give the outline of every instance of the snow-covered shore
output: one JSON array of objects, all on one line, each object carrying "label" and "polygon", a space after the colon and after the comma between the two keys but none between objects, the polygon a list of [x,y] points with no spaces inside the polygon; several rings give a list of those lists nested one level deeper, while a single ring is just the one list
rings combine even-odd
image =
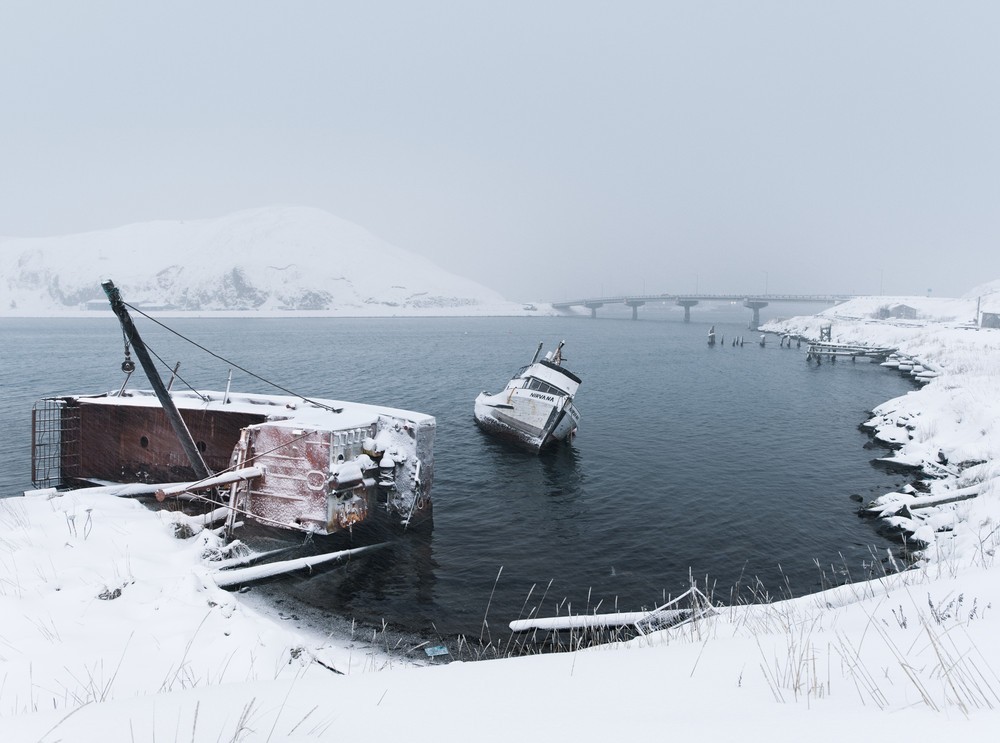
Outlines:
[{"label": "snow-covered shore", "polygon": [[0,736],[4,740],[239,740],[248,741],[406,738],[410,740],[599,739],[678,735],[832,741],[863,732],[866,737],[993,735],[1000,707],[1000,584],[994,564],[1000,536],[1000,331],[971,328],[976,300],[899,300],[917,310],[918,320],[872,320],[887,298],[853,300],[817,316],[768,324],[766,330],[818,338],[820,325],[831,322],[834,341],[894,346],[938,373],[922,387],[878,407],[871,423],[877,436],[898,446],[893,458],[926,471],[927,492],[900,493],[906,499],[973,493],[976,497],[925,507],[917,500],[905,511],[926,550],[913,569],[781,602],[722,609],[713,617],[626,643],[571,653],[421,668],[357,642],[306,637],[215,587],[202,558],[217,545],[208,531],[177,539],[177,516],[153,513],[134,503],[83,495],[0,499]]},{"label": "snow-covered shore", "polygon": [[[914,535],[925,558],[936,562],[967,558],[993,528],[995,498],[1000,494],[1000,329],[980,329],[976,324],[979,296],[955,300],[874,297],[856,299],[814,316],[766,324],[763,329],[818,340],[822,325],[829,324],[834,342],[898,348],[904,371],[926,382],[919,390],[879,405],[866,425],[878,439],[895,448],[890,461],[922,473],[920,490],[907,487],[906,492],[887,494],[878,500],[879,512],[887,518],[891,526]],[[917,317],[876,319],[879,308],[903,305],[912,309]],[[969,498],[961,506],[955,502],[957,498]]]},{"label": "snow-covered shore", "polygon": [[[321,318],[422,318],[458,317],[526,317],[562,316],[576,314],[571,310],[557,310],[549,303],[525,304],[501,301],[463,306],[417,307],[399,307],[386,304],[375,304],[339,307],[326,310],[215,310],[187,311],[164,309],[155,310],[155,317],[160,320],[175,319],[298,319]],[[94,310],[71,309],[63,310],[0,310],[0,318],[113,319],[114,315],[108,307]]]}]

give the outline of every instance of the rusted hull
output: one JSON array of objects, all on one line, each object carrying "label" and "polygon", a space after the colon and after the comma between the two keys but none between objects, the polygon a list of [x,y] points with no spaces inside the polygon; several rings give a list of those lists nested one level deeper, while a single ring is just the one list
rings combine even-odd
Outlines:
[{"label": "rusted hull", "polygon": [[264,470],[264,475],[248,483],[245,495],[245,511],[263,522],[313,532],[329,534],[352,529],[356,525],[373,518],[402,525],[430,517],[430,471],[422,472],[417,495],[412,503],[400,498],[413,476],[396,464],[390,474],[383,475],[378,465],[388,453],[375,447],[366,450],[366,444],[377,440],[378,424],[340,431],[306,431],[263,425],[251,427],[241,445],[246,449],[241,455],[247,463]]},{"label": "rusted hull", "polygon": [[[345,410],[350,403],[330,405],[284,397],[244,396],[234,402],[217,392],[187,396],[177,395],[181,415],[208,467],[216,474],[231,469],[255,468],[256,476],[233,483],[227,494],[239,518],[288,529],[321,534],[351,531],[360,524],[377,521],[393,526],[408,527],[431,521],[434,418],[420,414],[361,405]],[[36,486],[76,487],[97,482],[126,483],[164,483],[197,480],[162,409],[137,392],[130,397],[65,397],[37,404],[33,416],[33,473]]]},{"label": "rusted hull", "polygon": [[[70,485],[72,480],[101,480],[117,482],[165,482],[197,479],[162,410],[157,408],[126,408],[110,406],[73,404],[72,400],[64,410],[65,420],[77,420],[78,436],[76,442],[67,442],[63,449],[63,484]],[[188,411],[181,413],[205,461],[212,470],[218,472],[229,466],[231,455],[244,427],[263,421],[264,416],[214,411]]]}]

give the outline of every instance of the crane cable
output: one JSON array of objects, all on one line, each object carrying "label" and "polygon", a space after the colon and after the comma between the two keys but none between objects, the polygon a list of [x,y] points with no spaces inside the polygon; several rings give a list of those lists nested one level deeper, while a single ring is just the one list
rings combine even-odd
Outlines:
[{"label": "crane cable", "polygon": [[[295,397],[299,398],[313,405],[338,413],[342,412],[342,408],[336,408],[301,395],[274,382],[252,372],[212,351],[157,320],[129,303],[124,302],[125,306],[182,339],[210,355],[262,382]],[[162,359],[159,360],[164,363]]]}]

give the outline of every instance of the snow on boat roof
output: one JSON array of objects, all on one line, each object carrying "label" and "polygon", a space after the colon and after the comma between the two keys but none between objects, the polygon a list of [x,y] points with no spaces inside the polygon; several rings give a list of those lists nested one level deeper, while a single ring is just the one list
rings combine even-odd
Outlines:
[{"label": "snow on boat roof", "polygon": [[[171,398],[178,409],[242,413],[265,416],[268,422],[279,425],[327,430],[359,427],[373,423],[382,415],[396,417],[418,423],[433,423],[436,418],[427,414],[383,406],[316,398],[307,399],[293,396],[229,392],[227,403],[224,391],[171,391]],[[119,396],[116,390],[105,394],[90,396],[70,396],[81,404],[89,404],[130,407],[162,407],[152,390],[127,390]]]},{"label": "snow on boat roof", "polygon": [[582,380],[576,375],[564,367],[554,363],[545,359],[540,359],[537,363],[541,364],[546,367],[554,370],[566,376],[578,384],[582,384]]}]

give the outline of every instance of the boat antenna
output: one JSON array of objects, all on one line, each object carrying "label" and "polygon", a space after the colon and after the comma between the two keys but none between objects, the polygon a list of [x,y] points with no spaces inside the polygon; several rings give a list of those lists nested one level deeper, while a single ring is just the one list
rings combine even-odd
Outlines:
[{"label": "boat antenna", "polygon": [[537,360],[541,351],[543,346],[543,342],[539,342],[538,346],[531,361],[529,365],[534,364]]},{"label": "boat antenna", "polygon": [[[213,475],[204,461],[191,434],[164,385],[143,341],[134,325],[119,291],[110,279],[101,284],[120,323],[128,345],[130,344],[158,399],[198,479],[205,479]],[[131,363],[127,357],[126,362]]]},{"label": "boat antenna", "polygon": [[562,360],[561,350],[565,343],[565,340],[561,340],[558,345],[556,350],[553,355],[552,362],[561,366]]}]

